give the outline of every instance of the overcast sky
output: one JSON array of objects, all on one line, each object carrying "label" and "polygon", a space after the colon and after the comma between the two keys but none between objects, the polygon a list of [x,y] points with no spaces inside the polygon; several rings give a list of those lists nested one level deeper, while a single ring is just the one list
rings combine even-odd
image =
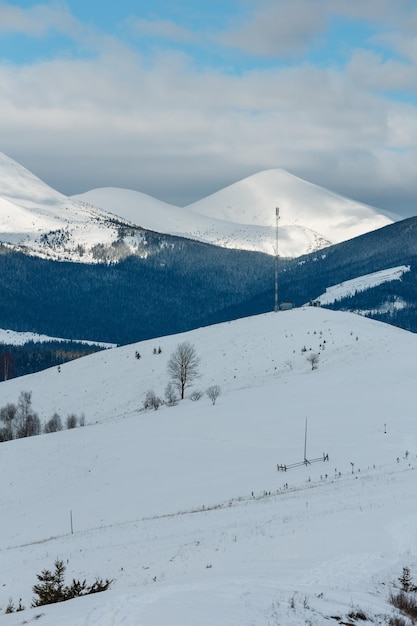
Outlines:
[{"label": "overcast sky", "polygon": [[24,165],[56,189],[68,195],[107,185],[139,190],[174,204],[185,205],[257,171],[278,167],[340,193],[404,216],[417,214],[417,0],[114,0],[73,0],[41,3],[19,0],[0,2],[0,150]]}]

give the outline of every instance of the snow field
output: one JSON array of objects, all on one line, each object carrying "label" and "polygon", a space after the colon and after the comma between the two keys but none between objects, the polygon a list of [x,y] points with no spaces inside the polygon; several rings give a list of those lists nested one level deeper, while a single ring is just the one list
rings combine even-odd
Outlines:
[{"label": "snow field", "polygon": [[[36,621],[47,626],[170,625],[220,624],[229,626],[325,624],[331,615],[345,616],[356,607],[375,617],[391,612],[387,600],[389,585],[400,575],[404,565],[417,566],[415,483],[417,463],[416,426],[413,407],[416,373],[414,334],[349,314],[310,308],[264,315],[98,353],[67,365],[0,384],[0,405],[16,401],[20,390],[32,390],[34,409],[47,418],[56,410],[86,414],[86,427],[2,444],[1,556],[0,605],[4,609],[10,597],[29,606],[36,574],[59,558],[68,559],[68,578],[114,578],[112,589],[101,594],[1,617],[7,625]],[[193,389],[219,384],[223,390],[214,407],[206,396],[197,402],[186,400],[175,407],[146,412],[138,410],[150,386],[161,396],[167,381],[166,364],[177,343],[190,340],[201,359],[201,375]],[[306,417],[308,426],[307,458],[329,454],[329,460],[278,473],[276,466],[303,460]],[[312,371],[305,355],[321,346],[326,339],[317,370]],[[160,346],[163,353],[154,356],[152,348]],[[73,517],[74,535],[70,531],[70,510]]]}]

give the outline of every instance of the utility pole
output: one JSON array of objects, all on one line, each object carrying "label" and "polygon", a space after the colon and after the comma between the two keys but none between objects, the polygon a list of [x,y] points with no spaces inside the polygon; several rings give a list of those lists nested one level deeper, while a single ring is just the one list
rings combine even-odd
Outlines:
[{"label": "utility pole", "polygon": [[279,260],[278,251],[278,231],[279,213],[279,209],[280,208],[276,207],[276,235],[275,258],[275,301],[274,310],[276,313],[279,309],[278,304],[278,258]]}]

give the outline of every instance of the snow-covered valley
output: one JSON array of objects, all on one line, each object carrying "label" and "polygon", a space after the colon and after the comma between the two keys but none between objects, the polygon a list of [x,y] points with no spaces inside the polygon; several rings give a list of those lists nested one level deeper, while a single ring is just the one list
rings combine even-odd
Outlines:
[{"label": "snow-covered valley", "polygon": [[[6,625],[37,622],[46,626],[177,625],[213,624],[251,626],[357,623],[347,616],[363,610],[370,623],[387,624],[389,590],[406,565],[416,574],[417,558],[415,485],[417,462],[417,429],[414,417],[415,363],[415,334],[350,314],[309,307],[258,316],[101,352],[44,372],[0,384],[0,406],[17,401],[20,391],[32,391],[34,408],[44,420],[54,413],[84,412],[87,424],[82,428],[2,443],[2,498],[0,607],[4,610],[10,597],[29,607],[37,574],[60,557],[67,562],[68,578],[112,578],[110,591],[1,617]],[[161,406],[158,411],[141,411],[148,389],[162,396],[169,380],[166,363],[179,342],[191,341],[200,359],[200,376],[177,407]],[[190,392],[217,384],[223,391],[214,406],[205,394],[199,401],[190,401]],[[322,459],[326,453],[330,458],[278,472],[276,467],[303,461],[305,449],[307,459]],[[312,370],[311,353],[319,357]]]}]

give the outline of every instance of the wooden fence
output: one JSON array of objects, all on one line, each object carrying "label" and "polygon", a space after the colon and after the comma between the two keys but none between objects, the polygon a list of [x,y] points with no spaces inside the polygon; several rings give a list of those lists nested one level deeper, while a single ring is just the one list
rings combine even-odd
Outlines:
[{"label": "wooden fence", "polygon": [[294,468],[299,467],[304,465],[307,466],[313,463],[320,462],[324,462],[329,461],[329,455],[325,453],[320,457],[312,459],[306,459],[306,458],[302,461],[294,463],[286,464],[277,464],[277,471],[286,471]]}]

